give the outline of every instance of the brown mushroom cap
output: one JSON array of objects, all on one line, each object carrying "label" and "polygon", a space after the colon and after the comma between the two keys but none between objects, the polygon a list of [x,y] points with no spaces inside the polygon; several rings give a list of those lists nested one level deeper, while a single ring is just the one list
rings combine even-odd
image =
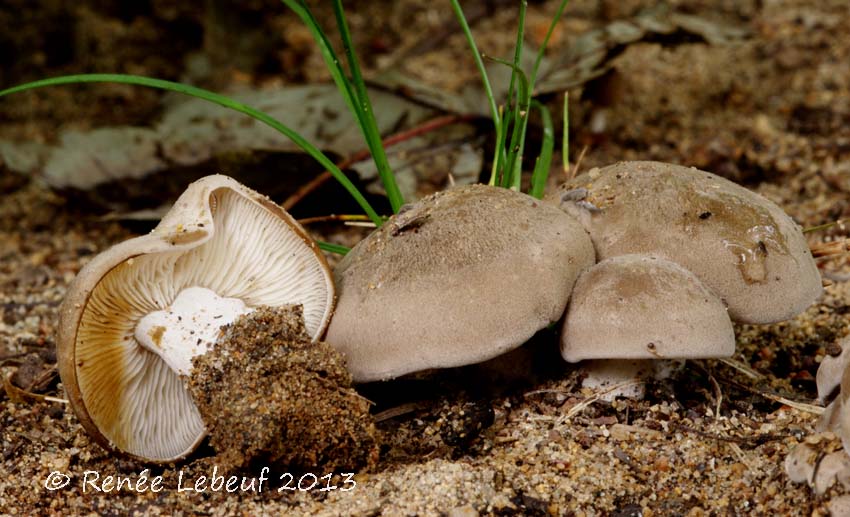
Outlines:
[{"label": "brown mushroom cap", "polygon": [[726,179],[695,169],[657,162],[621,162],[601,169],[594,169],[562,185],[557,194],[547,199],[561,202],[562,208],[579,219],[591,235],[599,260],[631,253],[654,255],[678,264],[695,274],[726,303],[732,320],[753,323],[767,323],[788,319],[808,307],[822,292],[820,276],[799,226],[774,203]]},{"label": "brown mushroom cap", "polygon": [[697,277],[677,264],[651,256],[625,255],[604,260],[583,273],[576,282],[564,322],[561,341],[562,356],[568,361],[573,362],[589,359],[669,359],[728,357],[734,353],[735,345],[734,331],[726,309],[717,297],[703,285]]},{"label": "brown mushroom cap", "polygon": [[190,185],[152,233],[120,243],[95,257],[81,271],[70,286],[61,308],[57,343],[60,374],[71,405],[84,427],[104,446],[149,461],[169,462],[189,454],[205,435],[204,425],[180,378],[159,355],[142,346],[134,335],[135,326],[146,314],[167,309],[184,289],[202,287],[220,296],[240,299],[248,306],[302,304],[307,329],[313,339],[320,337],[332,313],[333,287],[330,271],[320,251],[296,221],[273,202],[227,177],[218,175],[204,178]]},{"label": "brown mushroom cap", "polygon": [[483,361],[521,345],[537,331],[561,317],[576,277],[595,260],[590,238],[577,222],[556,208],[516,191],[474,184],[438,193],[423,199],[392,218],[353,249],[335,269],[338,303],[325,340],[344,354],[356,382],[391,378],[423,369],[458,366]]}]

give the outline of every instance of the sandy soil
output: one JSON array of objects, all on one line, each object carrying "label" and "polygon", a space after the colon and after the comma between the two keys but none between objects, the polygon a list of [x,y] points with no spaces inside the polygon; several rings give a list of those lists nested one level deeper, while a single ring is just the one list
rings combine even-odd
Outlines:
[{"label": "sandy soil", "polygon": [[[771,326],[737,326],[738,350],[731,363],[695,360],[670,379],[649,385],[646,400],[605,402],[578,386],[582,371],[560,361],[553,335],[544,333],[509,358],[489,364],[359,387],[380,420],[381,460],[372,472],[284,472],[276,468],[224,473],[207,447],[183,465],[150,466],[111,455],[90,440],[67,405],[56,371],[55,338],[58,305],[75,273],[96,253],[145,229],[106,221],[71,194],[50,191],[40,181],[15,175],[0,165],[0,372],[8,387],[0,393],[0,515],[119,514],[306,515],[824,515],[835,490],[821,497],[789,481],[781,468],[785,454],[813,430],[816,408],[808,408],[816,396],[814,377],[820,359],[850,330],[850,286],[839,281],[826,288],[825,296],[798,318]],[[676,0],[670,4],[682,12],[746,30],[745,38],[721,46],[687,34],[635,42],[610,54],[611,72],[571,92],[572,157],[587,146],[581,169],[625,159],[656,159],[697,166],[736,180],[776,201],[805,228],[850,217],[850,42],[850,6],[845,2]],[[243,48],[213,37],[225,25],[213,14],[153,1],[148,11],[131,12],[89,1],[74,9],[47,2],[40,12],[20,6],[22,24],[0,7],[1,35],[16,27],[21,38],[0,45],[18,52],[16,63],[1,60],[3,85],[54,74],[101,69],[174,77],[194,77],[207,86],[323,80],[319,57],[292,16],[256,16],[280,6],[259,0],[240,7],[232,23],[246,27],[259,18],[271,41],[246,37]],[[399,60],[408,72],[432,85],[454,90],[477,77],[447,9],[419,0],[404,0],[387,9],[381,2],[357,2],[351,28],[363,43],[369,69]],[[150,122],[159,111],[160,94],[124,87],[49,89],[0,101],[0,136],[52,142],[59,128]],[[583,1],[571,5],[554,47],[565,48],[584,31],[633,14],[652,2]],[[472,2],[481,45],[489,54],[506,54],[513,40],[514,6]],[[531,4],[529,39],[538,42],[557,1]],[[76,20],[65,39],[49,40],[40,29],[66,16]],[[821,264],[828,276],[850,274],[850,262],[844,256]],[[847,237],[845,226],[809,234],[812,243]],[[239,491],[217,490],[220,475],[238,476]],[[339,232],[338,227],[321,226],[317,237]],[[198,67],[182,66],[176,55]]]}]

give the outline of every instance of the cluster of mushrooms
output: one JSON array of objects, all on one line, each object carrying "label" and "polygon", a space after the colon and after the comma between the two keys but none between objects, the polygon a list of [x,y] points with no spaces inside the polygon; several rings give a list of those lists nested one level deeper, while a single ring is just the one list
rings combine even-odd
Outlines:
[{"label": "cluster of mushrooms", "polygon": [[437,193],[406,207],[352,249],[331,273],[319,249],[297,222],[273,202],[224,176],[211,176],[192,183],[152,233],[121,243],[94,258],[77,276],[62,307],[59,339],[60,373],[73,408],[86,429],[104,446],[147,461],[170,462],[190,454],[206,435],[206,427],[184,385],[194,358],[214,348],[223,326],[262,306],[302,305],[305,330],[313,341],[322,338],[343,355],[354,382],[383,380],[426,369],[452,367],[485,361],[522,345],[539,330],[562,320],[561,352],[566,361],[598,360],[604,369],[633,368],[631,361],[732,356],[735,344],[732,322],[767,323],[790,318],[810,305],[821,294],[821,279],[801,230],[778,206],[742,187],[708,172],[656,162],[623,162],[579,175],[543,201],[515,191],[480,185],[460,187]]}]

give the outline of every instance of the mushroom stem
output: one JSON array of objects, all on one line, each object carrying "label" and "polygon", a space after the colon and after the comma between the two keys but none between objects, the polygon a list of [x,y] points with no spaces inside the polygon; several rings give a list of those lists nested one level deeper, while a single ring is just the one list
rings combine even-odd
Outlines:
[{"label": "mushroom stem", "polygon": [[604,392],[599,398],[609,402],[618,397],[637,399],[643,399],[645,392],[645,382],[651,379],[662,380],[667,378],[684,364],[682,360],[620,359],[610,359],[608,360],[592,360],[583,362],[582,366],[587,375],[582,382],[582,387],[594,390],[605,390],[619,386],[621,387]]},{"label": "mushroom stem", "polygon": [[210,289],[199,287],[188,287],[179,293],[170,307],[166,309],[149,313],[140,320],[135,329],[136,340],[145,348],[157,355],[174,371],[179,375],[188,375],[192,368],[192,360],[195,356],[203,354],[217,341],[222,326],[230,324],[240,316],[253,311],[240,299],[222,297]]}]

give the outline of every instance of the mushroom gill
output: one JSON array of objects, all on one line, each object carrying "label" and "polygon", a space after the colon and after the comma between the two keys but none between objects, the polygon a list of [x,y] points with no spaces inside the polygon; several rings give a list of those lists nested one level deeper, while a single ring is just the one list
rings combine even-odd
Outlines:
[{"label": "mushroom gill", "polygon": [[[167,355],[182,347],[198,347],[189,356],[205,350],[198,341],[210,338],[195,329],[200,312],[216,306],[214,297],[239,300],[245,310],[238,309],[220,321],[222,325],[257,306],[302,305],[307,331],[314,341],[322,334],[333,308],[333,285],[324,258],[297,223],[286,213],[255,192],[224,176],[211,176],[193,183],[152,233],[117,245],[92,260],[80,273],[70,288],[61,312],[59,344],[60,372],[73,406],[85,427],[107,447],[115,448],[148,461],[169,461],[190,453],[204,436],[204,425],[178,374]],[[149,340],[136,338],[138,323],[151,314],[175,312],[172,307],[182,292],[204,293],[187,306],[194,311],[167,321],[170,328],[155,329]]]}]

